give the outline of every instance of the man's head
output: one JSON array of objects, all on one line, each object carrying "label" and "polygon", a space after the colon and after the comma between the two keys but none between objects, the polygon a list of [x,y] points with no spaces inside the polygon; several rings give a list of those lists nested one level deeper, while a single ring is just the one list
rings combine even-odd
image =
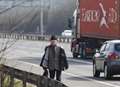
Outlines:
[{"label": "man's head", "polygon": [[52,35],[50,39],[50,44],[52,45],[56,45],[57,44],[57,40],[56,36]]}]

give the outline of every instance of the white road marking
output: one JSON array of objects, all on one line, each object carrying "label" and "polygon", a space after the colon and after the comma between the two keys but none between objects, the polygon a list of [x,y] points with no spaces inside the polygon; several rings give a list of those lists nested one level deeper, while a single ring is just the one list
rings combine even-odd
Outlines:
[{"label": "white road marking", "polygon": [[[85,77],[80,77],[80,78],[94,82],[108,86],[115,87],[120,87],[120,86],[109,83],[105,82],[92,79]],[[76,77],[79,77],[79,75],[73,74],[72,73],[64,72],[65,74]]]}]

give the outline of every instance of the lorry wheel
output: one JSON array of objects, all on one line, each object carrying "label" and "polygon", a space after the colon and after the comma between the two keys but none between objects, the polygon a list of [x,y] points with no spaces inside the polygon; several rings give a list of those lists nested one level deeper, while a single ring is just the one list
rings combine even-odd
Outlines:
[{"label": "lorry wheel", "polygon": [[109,69],[107,65],[105,65],[104,70],[104,78],[108,80],[111,79],[111,75],[112,76],[110,72],[110,67]]},{"label": "lorry wheel", "polygon": [[100,77],[100,71],[96,70],[96,64],[94,62],[93,67],[93,76],[96,77]]},{"label": "lorry wheel", "polygon": [[77,53],[73,53],[73,58],[78,58],[78,54]]}]

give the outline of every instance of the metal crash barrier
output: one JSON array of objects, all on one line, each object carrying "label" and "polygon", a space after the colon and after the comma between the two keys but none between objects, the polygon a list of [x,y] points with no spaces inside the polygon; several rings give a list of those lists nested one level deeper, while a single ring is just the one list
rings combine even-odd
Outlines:
[{"label": "metal crash barrier", "polygon": [[9,60],[5,60],[3,64],[1,64],[2,66],[0,68],[0,87],[4,87],[4,75],[9,75],[10,77],[10,82],[8,87],[14,87],[15,79],[18,79],[22,81],[22,86],[19,87],[27,87],[27,83],[29,83],[35,85],[37,87],[67,87],[67,86],[60,82],[55,80],[50,79],[46,77],[41,76],[40,72],[41,73],[42,72],[40,67],[39,65],[35,65],[33,64],[27,63],[20,61]]},{"label": "metal crash barrier", "polygon": [[[43,35],[33,34],[25,34],[11,33],[13,34],[5,33],[0,33],[0,38],[14,39],[23,40],[30,40],[43,41],[48,41],[50,37],[49,35],[45,35],[41,36]],[[72,39],[72,37],[67,37],[57,36],[59,42],[68,43],[70,43]]]}]

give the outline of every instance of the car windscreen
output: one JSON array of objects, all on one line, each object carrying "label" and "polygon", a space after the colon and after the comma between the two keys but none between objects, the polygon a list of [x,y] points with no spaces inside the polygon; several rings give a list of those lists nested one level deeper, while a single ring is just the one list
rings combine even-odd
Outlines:
[{"label": "car windscreen", "polygon": [[115,45],[115,50],[119,52],[120,52],[120,43],[116,44]]}]

